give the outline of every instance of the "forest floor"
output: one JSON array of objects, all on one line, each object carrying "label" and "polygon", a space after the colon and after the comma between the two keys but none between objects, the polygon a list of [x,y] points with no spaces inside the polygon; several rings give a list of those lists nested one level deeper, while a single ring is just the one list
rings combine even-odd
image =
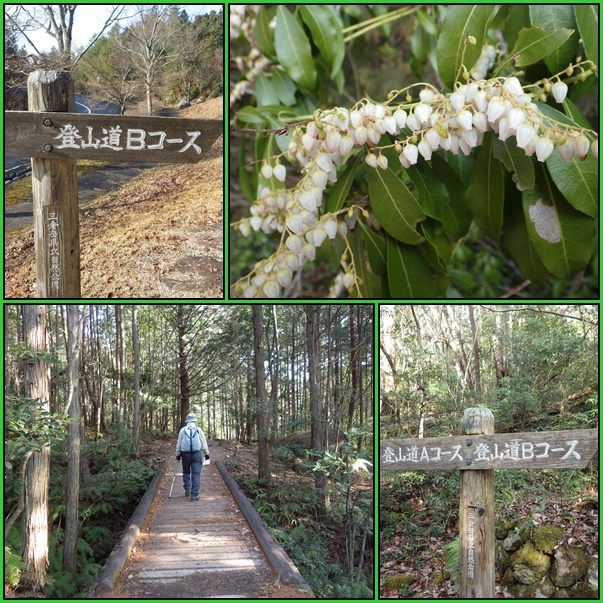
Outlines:
[{"label": "forest floor", "polygon": [[[80,210],[81,285],[83,298],[223,298],[223,136],[208,151],[204,149],[205,159],[194,165],[160,165],[143,171],[124,186],[101,194]],[[29,225],[5,234],[5,297],[11,299],[36,297],[33,225]],[[193,118],[221,118],[223,114],[223,98],[219,97],[181,110],[179,116]]]},{"label": "forest floor", "polygon": [[[458,591],[449,573],[445,571],[446,557],[445,546],[458,536],[457,525],[446,525],[445,535],[429,535],[433,525],[443,521],[428,510],[417,496],[409,503],[417,511],[410,523],[419,530],[424,526],[424,536],[420,544],[404,533],[407,525],[402,516],[395,534],[392,538],[382,538],[380,544],[380,598],[405,599],[410,598],[433,599],[458,598]],[[523,496],[497,512],[496,522],[520,518],[524,522],[530,522],[536,528],[542,525],[554,525],[563,528],[564,535],[557,545],[583,547],[588,554],[596,556],[599,550],[598,529],[598,502],[596,492],[571,501],[552,498],[544,501],[537,497]],[[497,566],[495,580],[496,598],[513,598],[507,587],[501,584]],[[395,587],[387,588],[382,585],[387,582],[395,584],[395,578],[404,576],[413,577],[405,582],[403,594]]]}]

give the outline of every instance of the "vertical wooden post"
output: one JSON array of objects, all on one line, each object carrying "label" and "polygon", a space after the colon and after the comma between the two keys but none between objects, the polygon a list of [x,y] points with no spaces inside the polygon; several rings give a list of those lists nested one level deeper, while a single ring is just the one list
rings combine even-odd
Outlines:
[{"label": "vertical wooden post", "polygon": [[[461,472],[459,524],[460,538],[460,599],[481,599],[494,598],[495,594],[495,539],[494,516],[494,470],[469,470]],[[461,425],[462,433],[467,435],[467,442],[471,442],[471,435],[494,434],[494,419],[491,409],[471,408],[465,410]],[[466,459],[468,464],[472,459]]]},{"label": "vertical wooden post", "polygon": [[[80,274],[79,219],[76,160],[52,158],[52,148],[47,148],[48,158],[32,158],[32,185],[36,270],[37,298],[81,298]],[[28,110],[38,112],[75,112],[74,88],[70,72],[61,71],[34,71],[28,77]]]}]

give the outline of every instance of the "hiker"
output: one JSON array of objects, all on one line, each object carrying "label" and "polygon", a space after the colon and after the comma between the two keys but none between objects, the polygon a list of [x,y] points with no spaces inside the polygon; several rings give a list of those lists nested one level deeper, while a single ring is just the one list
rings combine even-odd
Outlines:
[{"label": "hiker", "polygon": [[180,430],[177,443],[176,454],[177,462],[182,458],[183,474],[183,483],[185,491],[185,496],[190,496],[192,501],[199,500],[200,477],[202,464],[201,450],[205,455],[205,459],[209,460],[209,452],[205,436],[202,430],[196,426],[197,418],[194,413],[189,413],[186,418],[187,425]]}]

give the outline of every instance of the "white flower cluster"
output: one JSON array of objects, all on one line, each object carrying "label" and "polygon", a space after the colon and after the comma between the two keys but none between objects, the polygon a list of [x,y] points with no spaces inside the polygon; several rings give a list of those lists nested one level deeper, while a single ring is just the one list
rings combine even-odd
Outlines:
[{"label": "white flower cluster", "polygon": [[[443,94],[428,85],[420,91],[418,103],[407,93],[405,105],[397,105],[393,102],[400,92],[392,93],[389,103],[378,104],[368,101],[359,102],[352,110],[337,108],[316,112],[307,124],[294,129],[288,149],[290,159],[295,159],[302,165],[302,177],[293,189],[262,188],[251,209],[252,216],[236,225],[245,237],[253,230],[267,232],[277,231],[283,234],[278,251],[266,260],[258,262],[251,274],[235,284],[234,295],[248,297],[279,297],[282,289],[291,285],[293,273],[315,258],[315,250],[327,237],[334,238],[338,233],[345,239],[348,228],[354,227],[359,208],[344,209],[339,214],[347,214],[343,220],[332,214],[318,215],[326,185],[337,180],[337,166],[342,165],[354,148],[365,147],[365,161],[370,167],[388,169],[388,160],[377,145],[386,132],[396,138],[394,147],[404,168],[416,164],[420,155],[427,161],[438,148],[467,155],[481,143],[486,132],[493,131],[501,141],[515,135],[517,144],[529,157],[534,154],[541,163],[557,148],[565,161],[571,161],[574,156],[584,157],[588,152],[590,143],[583,131],[551,120],[541,113],[516,77],[466,82],[457,86],[453,93]],[[263,165],[262,174],[266,181],[285,182],[286,168],[277,163]],[[567,85],[559,80],[543,89],[561,103],[567,92]],[[356,283],[355,272],[341,260],[344,270],[340,285],[347,289]],[[592,144],[592,151],[598,158],[598,140]]]},{"label": "white flower cluster", "polygon": [[489,70],[491,69],[494,64],[496,56],[496,50],[494,46],[490,45],[484,45],[478,61],[473,68],[470,73],[472,79],[477,81],[485,79]]},{"label": "white flower cluster", "polygon": [[256,17],[261,7],[260,5],[230,5],[230,18],[229,22],[230,30],[229,36],[231,40],[237,40],[242,32],[244,36],[248,41],[255,41],[254,30],[256,22]]},{"label": "white flower cluster", "polygon": [[[239,80],[231,90],[229,97],[229,106],[231,107],[247,93],[253,93],[254,89],[255,81],[258,75],[266,69],[271,63],[270,59],[260,54],[258,50],[253,49],[248,58],[247,64],[248,70],[244,79]],[[243,63],[243,59],[239,57],[240,62]],[[243,71],[242,67],[238,68]]]}]

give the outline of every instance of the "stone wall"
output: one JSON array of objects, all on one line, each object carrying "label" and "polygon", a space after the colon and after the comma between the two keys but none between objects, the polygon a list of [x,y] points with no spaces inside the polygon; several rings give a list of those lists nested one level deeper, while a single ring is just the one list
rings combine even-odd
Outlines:
[{"label": "stone wall", "polygon": [[526,599],[538,598],[555,599],[599,599],[598,570],[598,559],[589,555],[582,547],[573,547],[560,543],[564,535],[564,529],[554,525],[546,525],[535,528],[530,521],[497,525],[496,535],[497,539],[497,564],[503,585],[517,598]]}]

